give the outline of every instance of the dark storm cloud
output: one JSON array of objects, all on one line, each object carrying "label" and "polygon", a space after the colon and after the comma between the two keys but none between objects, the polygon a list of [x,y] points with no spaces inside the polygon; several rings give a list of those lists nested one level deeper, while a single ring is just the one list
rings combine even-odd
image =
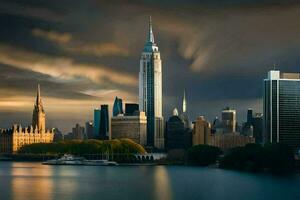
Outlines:
[{"label": "dark storm cloud", "polygon": [[[139,67],[139,58],[146,36],[148,15],[152,15],[155,38],[159,46],[163,61],[163,71],[164,111],[167,119],[173,107],[179,107],[183,89],[187,89],[188,107],[193,118],[200,114],[210,119],[227,105],[235,107],[240,110],[252,107],[261,112],[262,79],[275,62],[282,71],[299,71],[297,67],[300,62],[297,55],[300,49],[298,20],[300,16],[300,4],[296,1],[263,0],[257,1],[250,0],[240,1],[236,0],[226,1],[209,0],[171,1],[76,1],[17,1],[12,1],[0,1],[0,47],[5,46],[0,53],[1,91],[0,95],[9,95],[13,95],[14,91],[20,95],[31,93],[37,82],[41,82],[47,92],[44,95],[55,98],[81,100],[92,99],[101,101],[100,94],[105,91],[125,92],[122,97],[126,99],[137,95],[137,82]],[[52,119],[60,113],[51,113]],[[6,49],[11,49],[8,56]]]}]

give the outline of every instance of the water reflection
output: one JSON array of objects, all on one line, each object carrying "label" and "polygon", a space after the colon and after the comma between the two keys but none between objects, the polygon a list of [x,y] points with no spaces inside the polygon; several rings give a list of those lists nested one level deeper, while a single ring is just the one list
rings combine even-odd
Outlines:
[{"label": "water reflection", "polygon": [[12,178],[11,181],[11,198],[14,200],[34,199],[38,199],[53,200],[53,195],[52,197],[54,185],[53,180],[51,177],[53,174],[52,168],[47,166],[40,166],[35,164],[25,163],[12,163],[10,170],[10,174]]},{"label": "water reflection", "polygon": [[154,185],[155,183],[154,191],[155,199],[158,200],[171,200],[172,198],[172,194],[170,182],[168,171],[167,171],[165,166],[157,166],[156,168],[155,166],[154,177]]}]

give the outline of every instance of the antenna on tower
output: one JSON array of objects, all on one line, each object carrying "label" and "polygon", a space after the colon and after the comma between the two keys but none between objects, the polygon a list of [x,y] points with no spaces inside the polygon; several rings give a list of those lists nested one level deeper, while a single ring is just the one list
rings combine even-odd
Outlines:
[{"label": "antenna on tower", "polygon": [[276,70],[276,67],[280,66],[274,62],[273,65],[273,70]]}]

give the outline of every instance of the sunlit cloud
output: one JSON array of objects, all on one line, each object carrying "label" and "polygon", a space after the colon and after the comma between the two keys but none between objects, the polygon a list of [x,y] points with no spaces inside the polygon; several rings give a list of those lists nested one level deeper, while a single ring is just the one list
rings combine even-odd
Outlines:
[{"label": "sunlit cloud", "polygon": [[39,28],[35,28],[33,29],[32,30],[32,35],[36,37],[39,37],[52,42],[58,43],[61,47],[64,50],[68,52],[85,55],[91,55],[99,57],[108,56],[123,56],[125,57],[129,55],[129,51],[112,42],[101,43],[93,42],[95,43],[81,41],[76,39],[72,36],[72,34],[65,32],[60,32],[53,30],[44,30]]},{"label": "sunlit cloud", "polygon": [[46,39],[50,41],[56,42],[62,44],[70,42],[72,38],[72,35],[68,33],[62,33],[55,31],[52,30],[48,31],[43,30],[38,28],[34,28],[32,31],[32,33],[34,36]]},{"label": "sunlit cloud", "polygon": [[[110,68],[99,65],[81,64],[76,63],[70,58],[56,57],[52,57],[26,51],[3,45],[0,45],[0,63],[12,66],[16,68],[24,69],[29,70],[43,74],[46,74],[58,80],[67,81],[75,81],[80,80],[80,78],[86,79],[99,84],[106,82],[108,80],[114,83],[119,84],[131,86],[135,86],[137,83],[137,78],[129,74],[120,72],[114,71]],[[12,54],[9,52],[15,52]]]},{"label": "sunlit cloud", "polygon": [[64,49],[70,52],[82,54],[87,55],[92,55],[100,57],[105,56],[128,56],[129,54],[129,52],[128,51],[113,43],[92,44],[78,43],[77,44],[73,44],[67,45],[64,46]]}]

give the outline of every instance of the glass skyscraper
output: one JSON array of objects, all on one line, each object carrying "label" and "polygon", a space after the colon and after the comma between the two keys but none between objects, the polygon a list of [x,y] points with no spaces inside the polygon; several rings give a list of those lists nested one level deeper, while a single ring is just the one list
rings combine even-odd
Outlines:
[{"label": "glass skyscraper", "polygon": [[101,105],[101,109],[95,109],[94,112],[94,138],[97,139],[108,139],[109,137],[109,120],[108,105]]},{"label": "glass skyscraper", "polygon": [[109,114],[108,105],[101,105],[101,115],[100,120],[101,118],[100,123],[100,134],[99,132],[100,139],[108,139],[109,137]]},{"label": "glass skyscraper", "polygon": [[153,147],[160,149],[164,149],[164,134],[163,125],[164,125],[162,113],[162,68],[160,56],[160,53],[154,39],[152,28],[151,18],[150,16],[149,24],[149,28],[148,37],[143,50],[140,61],[139,84],[139,110],[145,112],[147,117],[147,145]]},{"label": "glass skyscraper", "polygon": [[288,145],[298,151],[300,147],[300,73],[280,73],[280,71],[273,70],[268,73],[268,78],[264,80],[264,143],[276,143],[280,142]]},{"label": "glass skyscraper", "polygon": [[94,112],[94,126],[93,130],[94,130],[93,132],[94,138],[99,138],[100,130],[100,126],[101,114],[101,110],[99,109],[95,109]]},{"label": "glass skyscraper", "polygon": [[117,116],[119,114],[123,114],[123,106],[122,99],[117,97],[116,96],[113,106],[113,116]]}]

